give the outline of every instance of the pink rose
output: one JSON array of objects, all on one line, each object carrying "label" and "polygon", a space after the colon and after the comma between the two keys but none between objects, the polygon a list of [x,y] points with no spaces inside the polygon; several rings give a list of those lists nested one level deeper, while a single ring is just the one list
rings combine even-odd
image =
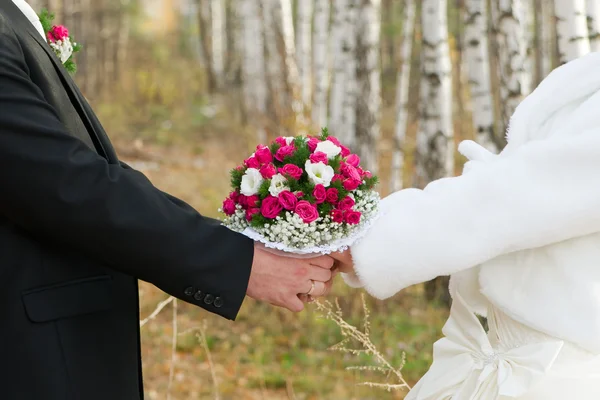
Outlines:
[{"label": "pink rose", "polygon": [[333,222],[338,223],[342,223],[344,220],[344,213],[342,210],[336,209],[331,212],[331,214]]},{"label": "pink rose", "polygon": [[251,208],[256,208],[258,204],[259,200],[259,198],[257,195],[253,195],[251,196],[247,196],[245,199],[245,203],[246,207]]},{"label": "pink rose", "polygon": [[369,171],[364,171],[362,175],[364,177],[368,178],[372,178],[372,173]]},{"label": "pink rose", "polygon": [[340,144],[341,149],[341,153],[342,157],[346,157],[350,155],[351,153],[350,149],[348,147],[341,145]]},{"label": "pink rose", "polygon": [[340,142],[337,138],[333,136],[330,136],[326,139],[329,141],[333,143],[337,146],[340,147],[342,146]]},{"label": "pink rose", "polygon": [[295,213],[299,215],[305,223],[310,223],[316,220],[319,216],[318,210],[315,205],[310,204],[308,201],[303,200],[298,202],[295,209]]},{"label": "pink rose", "polygon": [[296,148],[292,145],[287,145],[278,149],[276,153],[275,158],[280,161],[283,162],[285,158],[290,156],[294,154]]},{"label": "pink rose", "polygon": [[358,167],[360,163],[360,159],[358,155],[354,154],[350,154],[346,159],[346,163],[354,167]]},{"label": "pink rose", "polygon": [[317,204],[320,204],[326,201],[327,191],[323,184],[317,184],[314,189],[313,191],[313,195],[315,198]]},{"label": "pink rose", "polygon": [[310,161],[314,163],[322,162],[325,164],[329,163],[328,162],[328,158],[326,153],[322,152],[316,152],[310,155]]},{"label": "pink rose", "polygon": [[256,158],[257,157],[252,156],[244,161],[244,164],[249,168],[253,168],[257,169],[260,168],[260,164]]},{"label": "pink rose", "polygon": [[362,181],[349,178],[343,182],[344,189],[348,191],[352,191],[355,190],[361,185]]},{"label": "pink rose", "polygon": [[268,147],[259,145],[255,153],[255,158],[257,159],[259,163],[264,164],[270,163],[274,160],[273,159],[270,149]]},{"label": "pink rose", "polygon": [[262,201],[260,212],[265,218],[274,219],[279,215],[282,210],[282,207],[277,197],[269,196]]},{"label": "pink rose", "polygon": [[246,217],[247,221],[251,221],[254,215],[260,213],[260,209],[258,208],[251,208],[246,211]]},{"label": "pink rose", "polygon": [[344,179],[344,177],[343,176],[339,174],[335,174],[332,179],[332,182],[339,181],[343,181]]},{"label": "pink rose", "polygon": [[340,170],[344,176],[350,179],[361,181],[361,176],[357,169],[353,166],[344,162],[340,165]]},{"label": "pink rose", "polygon": [[351,225],[355,225],[359,223],[361,219],[361,213],[357,211],[350,210],[345,213],[344,217],[345,221],[346,222]]},{"label": "pink rose", "polygon": [[292,177],[292,178],[297,180],[301,177],[303,173],[303,169],[293,164],[287,164],[283,166],[285,167],[280,168],[279,171],[282,175]]},{"label": "pink rose", "polygon": [[56,25],[58,26],[53,26],[51,30],[48,33],[48,38],[50,42],[54,42],[56,41],[63,40],[69,37],[69,32],[67,28],[61,25]]},{"label": "pink rose", "polygon": [[287,142],[285,138],[283,137],[279,137],[274,141],[277,143],[282,147],[287,146]]},{"label": "pink rose", "polygon": [[223,202],[222,208],[223,212],[228,216],[230,216],[234,214],[236,210],[236,206],[235,202],[232,199],[228,198]]},{"label": "pink rose", "polygon": [[295,194],[291,192],[286,190],[287,191],[283,191],[278,195],[279,202],[284,209],[289,210],[294,210],[297,204],[298,200]]},{"label": "pink rose", "polygon": [[299,199],[301,199],[304,195],[305,194],[301,191],[298,191],[294,192],[295,196]]},{"label": "pink rose", "polygon": [[238,197],[238,204],[240,204],[243,208],[247,208],[247,196],[240,194]]},{"label": "pink rose", "polygon": [[328,188],[326,194],[326,201],[331,204],[336,204],[338,200],[339,194],[338,189],[334,188]]},{"label": "pink rose", "polygon": [[274,165],[269,163],[264,165],[260,168],[260,173],[264,179],[271,179],[276,173],[276,169]]},{"label": "pink rose", "polygon": [[314,138],[310,138],[307,144],[308,147],[311,152],[314,152],[317,146],[320,142],[320,140],[316,138],[312,137]]},{"label": "pink rose", "polygon": [[338,204],[338,208],[341,210],[345,211],[346,210],[350,210],[355,205],[355,201],[349,196],[347,196],[341,200],[340,201]]},{"label": "pink rose", "polygon": [[240,193],[236,191],[232,192],[231,192],[229,196],[230,199],[237,203],[239,200]]}]

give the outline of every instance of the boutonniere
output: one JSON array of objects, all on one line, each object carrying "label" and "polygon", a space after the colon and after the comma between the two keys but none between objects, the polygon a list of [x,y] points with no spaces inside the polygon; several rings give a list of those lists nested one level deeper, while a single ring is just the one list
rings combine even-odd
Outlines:
[{"label": "boutonniere", "polygon": [[54,15],[45,9],[39,14],[40,21],[45,32],[48,43],[69,73],[74,74],[77,70],[77,66],[73,58],[73,55],[81,50],[82,46],[74,40],[65,26],[61,25],[53,25]]}]

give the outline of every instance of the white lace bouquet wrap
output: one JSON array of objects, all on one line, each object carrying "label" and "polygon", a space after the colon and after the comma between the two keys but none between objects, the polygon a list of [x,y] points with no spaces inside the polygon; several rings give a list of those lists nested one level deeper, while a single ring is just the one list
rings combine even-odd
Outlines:
[{"label": "white lace bouquet wrap", "polygon": [[360,167],[360,158],[324,129],[319,137],[279,137],[268,146],[258,145],[255,151],[242,165],[231,172],[233,190],[225,200],[220,211],[225,214],[224,225],[233,230],[239,232],[264,245],[267,249],[292,256],[307,256],[330,253],[345,250],[362,237],[379,214],[379,194],[373,190],[378,178]]}]

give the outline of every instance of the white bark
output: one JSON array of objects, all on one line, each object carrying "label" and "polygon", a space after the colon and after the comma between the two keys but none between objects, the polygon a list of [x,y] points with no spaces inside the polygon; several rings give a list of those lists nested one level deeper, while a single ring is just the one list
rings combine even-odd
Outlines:
[{"label": "white bark", "polygon": [[314,93],[311,113],[313,125],[319,128],[327,126],[327,100],[329,77],[330,60],[329,53],[329,31],[330,9],[330,0],[316,0],[315,8],[314,21],[313,53]]},{"label": "white bark", "polygon": [[489,60],[488,19],[487,6],[480,0],[466,0],[465,5],[465,61],[467,66],[473,118],[473,124],[475,129],[477,141],[483,146],[494,153],[498,153],[500,145],[494,132],[494,113]]},{"label": "white bark", "polygon": [[534,0],[522,0],[522,30],[523,34],[521,46],[524,46],[524,60],[521,83],[522,95],[526,96],[532,92],[535,79],[535,49],[534,45],[535,33],[535,15]]},{"label": "white bark", "polygon": [[556,26],[558,37],[559,61],[562,64],[580,57],[590,52],[590,42],[588,36],[586,13],[586,0],[555,0],[555,11],[557,22]]},{"label": "white bark", "polygon": [[[244,96],[247,113],[250,115],[257,113],[259,118],[263,117],[266,112],[267,90],[265,75],[264,45],[263,40],[262,21],[260,17],[258,0],[239,0],[238,5],[243,23],[243,64]],[[258,136],[259,142],[264,142],[264,131],[261,129]]]},{"label": "white bark", "polygon": [[501,131],[505,131],[509,120],[517,106],[522,100],[525,86],[530,85],[529,74],[525,69],[527,54],[527,43],[523,39],[525,28],[523,12],[523,2],[528,0],[494,0],[493,19],[497,35],[496,40],[498,52],[498,64],[500,83],[501,110],[503,125]]},{"label": "white bark", "polygon": [[330,99],[330,106],[329,127],[331,132],[338,137],[342,133],[342,127],[343,104],[346,85],[345,79],[346,75],[345,67],[349,54],[346,44],[347,38],[347,22],[346,13],[348,10],[348,3],[354,0],[338,0],[334,2],[332,29],[331,52],[333,59],[332,85]]},{"label": "white bark", "polygon": [[357,86],[356,109],[356,138],[357,152],[362,160],[362,165],[370,171],[377,171],[377,146],[380,135],[381,95],[380,41],[381,31],[381,0],[359,0],[358,16],[357,20],[356,65]]},{"label": "white bark", "polygon": [[274,23],[273,10],[273,4],[271,0],[262,0],[262,11],[264,31],[264,37],[267,55],[266,66],[266,70],[270,92],[270,108],[277,125],[282,125],[286,111],[290,102],[285,82],[284,64],[278,47],[279,35],[277,28]]},{"label": "white bark", "polygon": [[346,4],[344,40],[343,49],[345,61],[344,70],[344,90],[342,100],[342,109],[340,130],[337,134],[349,147],[353,148],[356,143],[356,111],[357,79],[356,72],[357,67],[356,46],[357,36],[356,32],[357,12],[358,4],[360,0],[348,0]]},{"label": "white bark", "polygon": [[390,192],[395,192],[403,188],[404,160],[405,140],[408,121],[408,100],[409,96],[412,53],[414,38],[414,31],[416,19],[416,5],[414,0],[405,0],[404,5],[402,40],[400,52],[401,56],[401,64],[398,72],[396,92],[396,109],[395,142],[392,157],[392,161],[390,181]]},{"label": "white bark", "polygon": [[586,0],[586,5],[588,28],[589,39],[590,43],[591,51],[600,51],[600,0]]},{"label": "white bark", "polygon": [[447,0],[422,0],[422,37],[423,41],[422,56],[422,70],[420,108],[420,124],[417,136],[416,163],[417,186],[422,187],[430,181],[453,174],[454,152],[452,115],[452,89],[451,64],[448,39],[447,11]]},{"label": "white bark", "polygon": [[552,68],[554,50],[556,38],[552,26],[554,19],[554,5],[549,0],[539,0],[539,21],[538,26],[540,41],[540,71],[542,80],[551,72]]},{"label": "white bark", "polygon": [[291,0],[268,0],[272,5],[274,24],[280,37],[281,48],[280,53],[284,60],[286,83],[290,95],[291,109],[296,122],[296,128],[301,129],[293,131],[300,134],[305,122],[303,118],[303,105],[300,93],[299,73],[296,61],[296,55],[294,35],[293,17]]},{"label": "white bark", "polygon": [[212,55],[211,59],[212,63],[212,67],[218,87],[222,86],[224,79],[224,59],[226,52],[226,47],[225,4],[224,0],[211,0],[210,6],[211,16],[211,35]]},{"label": "white bark", "polygon": [[313,0],[300,0],[297,4],[297,30],[296,41],[297,63],[300,77],[301,93],[302,102],[306,106],[311,105],[312,89],[312,73],[311,50],[312,28]]}]

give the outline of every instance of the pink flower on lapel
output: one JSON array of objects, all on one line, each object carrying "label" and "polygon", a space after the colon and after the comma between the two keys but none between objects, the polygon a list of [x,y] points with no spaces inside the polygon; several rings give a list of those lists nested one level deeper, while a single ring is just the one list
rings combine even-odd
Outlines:
[{"label": "pink flower on lapel", "polygon": [[48,33],[47,35],[50,42],[62,41],[69,37],[69,32],[67,28],[65,26],[61,25],[56,25],[52,27],[52,28]]}]

